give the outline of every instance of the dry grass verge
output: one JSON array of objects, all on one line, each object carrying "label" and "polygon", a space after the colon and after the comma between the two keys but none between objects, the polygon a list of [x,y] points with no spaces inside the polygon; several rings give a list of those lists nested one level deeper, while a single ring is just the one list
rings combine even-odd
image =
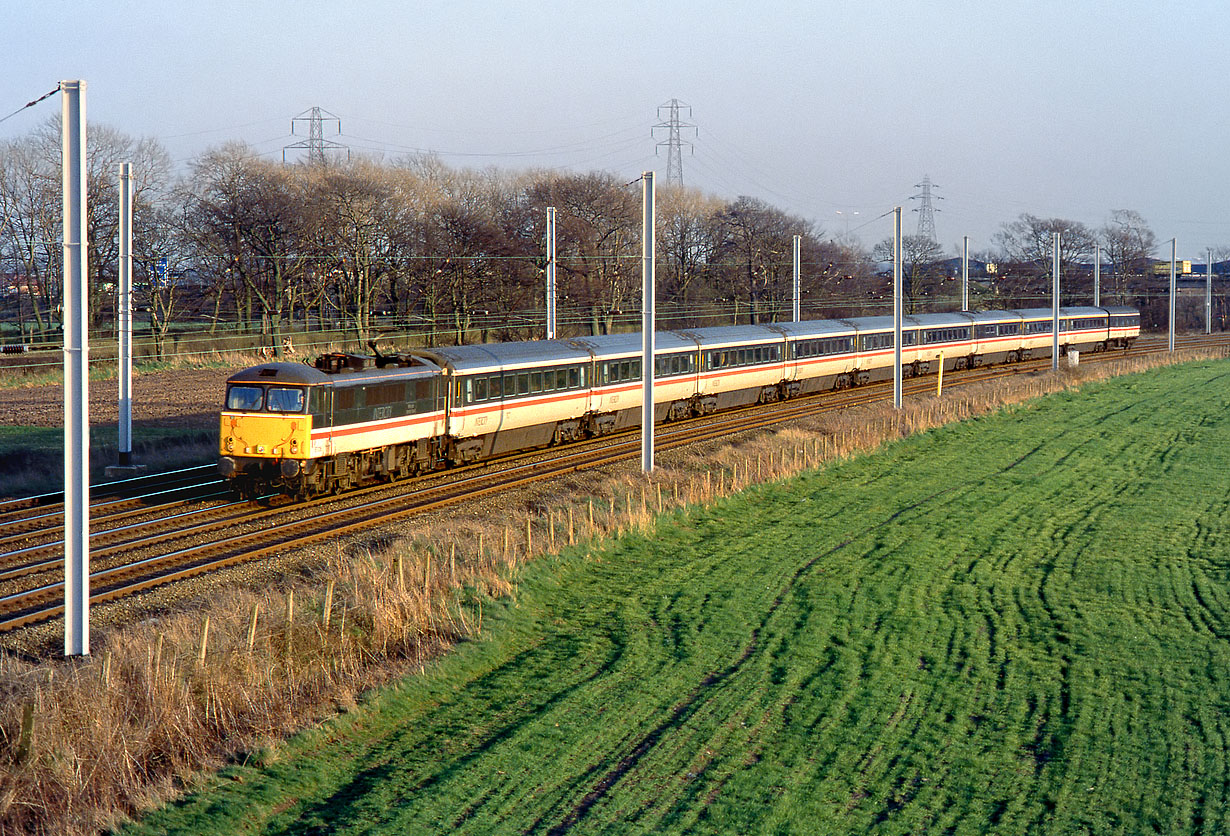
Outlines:
[{"label": "dry grass verge", "polygon": [[[754,482],[770,481],[877,447],[889,440],[979,415],[1088,382],[1176,362],[1168,356],[1087,365],[1071,371],[998,380],[951,391],[943,398],[915,398],[897,413],[888,405],[864,407],[801,421],[777,432],[750,434],[661,456],[662,467],[648,480],[631,465],[607,470],[604,480],[576,477],[520,497],[514,515],[460,511],[421,520],[412,532],[379,544],[336,546],[318,579],[277,590],[232,589],[192,608],[132,626],[96,632],[94,654],[88,659],[39,662],[0,656],[0,833],[85,834],[96,832],[173,796],[189,784],[193,774],[231,760],[276,759],[279,738],[336,712],[352,710],[363,691],[414,671],[458,641],[481,632],[483,600],[516,593],[517,568],[526,559],[649,524],[659,512],[714,500]],[[1181,352],[1183,361],[1228,356],[1221,350]]]}]

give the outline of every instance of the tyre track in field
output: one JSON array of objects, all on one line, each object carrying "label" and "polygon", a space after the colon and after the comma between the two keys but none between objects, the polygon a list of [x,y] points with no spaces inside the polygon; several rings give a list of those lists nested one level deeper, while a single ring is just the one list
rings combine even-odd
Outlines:
[{"label": "tyre track in field", "polygon": [[[443,763],[437,758],[426,764],[417,778],[396,787],[396,792],[403,797],[410,797],[460,774],[503,743],[514,738],[520,731],[574,693],[607,673],[624,654],[624,644],[613,638],[609,653],[590,671],[565,687],[552,691],[525,691],[526,699],[508,709],[509,719],[495,725],[472,747],[461,756]],[[394,763],[391,756],[354,775],[304,809],[301,815],[305,820],[320,821],[320,829],[328,829],[330,824],[368,815],[370,811],[355,803],[364,799],[379,797],[382,790],[387,790],[397,773],[405,771],[405,766]],[[471,685],[489,684],[494,691],[506,690],[494,683],[509,676],[509,671],[522,671],[545,648],[552,648],[553,660],[538,665],[543,670],[558,669],[560,660],[577,658],[576,647],[560,644],[558,635],[552,634],[524,649],[496,668],[477,677]],[[414,728],[380,739],[380,748],[391,752],[406,749],[395,744],[397,739],[414,736],[419,730]],[[452,821],[453,828],[460,826],[487,800],[480,796]],[[468,709],[464,704],[453,704],[448,707],[455,714],[464,714]]]},{"label": "tyre track in field", "polygon": [[[559,822],[547,831],[548,836],[564,836],[583,820],[587,813],[632,771],[664,735],[681,727],[699,710],[707,691],[737,675],[760,648],[760,636],[783,606],[790,592],[804,575],[808,574],[819,562],[840,552],[854,543],[890,525],[906,514],[929,505],[939,498],[961,491],[966,491],[1012,470],[1050,444],[1067,434],[1070,430],[1065,430],[1057,436],[1041,441],[1004,467],[975,481],[954,485],[932,493],[897,510],[887,517],[869,525],[825,551],[817,554],[800,565],[788,578],[752,633],[751,638],[738,659],[722,670],[709,674],[673,709],[668,717],[648,732],[614,767],[607,771],[590,792]],[[548,816],[544,815],[535,821],[524,833],[531,834],[539,831]]]}]

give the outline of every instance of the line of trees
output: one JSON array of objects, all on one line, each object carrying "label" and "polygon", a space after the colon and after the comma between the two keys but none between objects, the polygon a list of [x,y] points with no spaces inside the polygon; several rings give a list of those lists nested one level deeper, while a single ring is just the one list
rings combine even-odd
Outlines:
[{"label": "line of trees", "polygon": [[[269,161],[242,143],[227,143],[201,153],[178,176],[161,144],[95,124],[88,140],[90,320],[95,332],[112,328],[118,252],[118,172],[121,161],[134,163],[134,267],[140,304],[158,343],[183,319],[258,333],[277,352],[289,330],[342,328],[362,342],[377,334],[377,319],[425,323],[433,339],[524,337],[542,327],[545,208],[557,207],[557,281],[572,328],[598,334],[612,330],[639,308],[641,207],[639,189],[606,172],[457,170],[428,155],[386,163],[367,159],[313,166]],[[658,205],[659,289],[668,326],[767,321],[789,317],[792,288],[792,242],[796,234],[802,241],[801,283],[809,312],[830,317],[884,311],[890,284],[877,264],[891,259],[891,245],[879,244],[870,251],[828,237],[811,222],[749,196],[726,201],[689,188],[660,189]],[[58,342],[61,270],[59,128],[52,120],[26,136],[0,144],[0,316],[22,340]],[[1095,241],[1114,265],[1104,292],[1127,300],[1131,276],[1142,274],[1156,247],[1156,238],[1138,212],[1113,211],[1105,227],[1094,231],[1077,222],[1024,215],[1005,225],[980,261],[994,261],[999,270],[980,278],[997,305],[1030,297],[1050,268],[1050,232],[1062,231],[1066,266],[1090,258]],[[934,241],[907,236],[904,249],[910,310],[949,307],[955,294],[952,268]],[[149,278],[160,261],[175,280]],[[1077,290],[1086,273],[1073,272],[1071,288]]]}]

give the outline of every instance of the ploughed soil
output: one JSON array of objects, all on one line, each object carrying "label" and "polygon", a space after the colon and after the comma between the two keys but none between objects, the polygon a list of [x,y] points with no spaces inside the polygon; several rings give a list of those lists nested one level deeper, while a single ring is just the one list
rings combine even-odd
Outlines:
[{"label": "ploughed soil", "polygon": [[[229,370],[224,369],[192,369],[149,372],[133,375],[132,412],[134,425],[207,430],[216,429]],[[58,383],[0,390],[0,425],[39,427],[63,427],[64,387]],[[91,380],[89,384],[89,421],[92,426],[116,425],[118,421],[118,380]]]}]

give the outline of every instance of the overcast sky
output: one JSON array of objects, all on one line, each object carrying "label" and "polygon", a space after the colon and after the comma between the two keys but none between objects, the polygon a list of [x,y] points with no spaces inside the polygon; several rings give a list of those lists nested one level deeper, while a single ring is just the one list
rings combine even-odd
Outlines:
[{"label": "overcast sky", "polygon": [[[691,106],[683,169],[685,183],[725,197],[748,194],[810,219],[832,237],[853,231],[868,245],[891,234],[891,219],[878,217],[901,203],[907,234],[916,230],[919,184],[926,175],[937,185],[937,238],[950,251],[968,234],[979,251],[1002,224],[1026,212],[1102,225],[1112,209],[1137,209],[1163,242],[1177,236],[1180,257],[1203,259],[1205,246],[1229,246],[1230,120],[1225,99],[1230,9],[1224,0],[871,0],[735,3],[722,0],[578,2],[492,0],[200,1],[6,0],[0,116],[52,89],[60,79],[86,79],[88,118],[131,134],[160,138],[181,164],[211,145],[239,138],[279,160],[295,116],[316,105],[340,117],[342,133],[327,122],[325,138],[389,158],[431,149],[452,165],[610,170],[633,179],[648,168],[666,177],[665,149],[655,158],[657,107],[675,97]],[[0,139],[21,136],[58,110],[54,98],[0,124]]]}]

